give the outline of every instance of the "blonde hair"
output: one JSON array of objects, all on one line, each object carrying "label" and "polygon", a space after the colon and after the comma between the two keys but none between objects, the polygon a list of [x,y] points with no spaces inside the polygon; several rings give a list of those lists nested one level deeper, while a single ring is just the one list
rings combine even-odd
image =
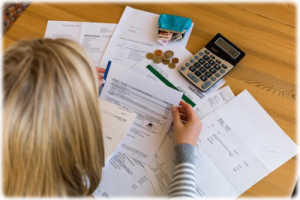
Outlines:
[{"label": "blonde hair", "polygon": [[104,154],[101,124],[97,97],[98,85],[95,68],[91,65],[87,55],[82,47],[73,41],[62,39],[40,39],[32,41],[19,41],[4,53],[3,88],[4,93],[3,126],[3,184],[4,194],[8,196],[72,196],[91,195],[100,183],[102,170],[104,163]]}]

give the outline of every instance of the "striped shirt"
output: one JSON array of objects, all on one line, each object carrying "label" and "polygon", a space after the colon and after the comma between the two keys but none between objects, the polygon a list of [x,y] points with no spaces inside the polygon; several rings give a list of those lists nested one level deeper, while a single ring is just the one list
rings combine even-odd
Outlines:
[{"label": "striped shirt", "polygon": [[176,159],[176,164],[177,164],[174,170],[173,177],[170,187],[169,193],[168,195],[170,198],[175,197],[185,197],[196,198],[196,171],[194,163],[194,149],[195,147],[190,144],[180,144],[175,147]]}]

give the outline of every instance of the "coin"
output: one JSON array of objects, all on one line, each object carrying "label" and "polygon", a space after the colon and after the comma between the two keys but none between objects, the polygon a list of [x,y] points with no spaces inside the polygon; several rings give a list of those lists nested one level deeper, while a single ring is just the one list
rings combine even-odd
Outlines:
[{"label": "coin", "polygon": [[175,57],[175,58],[172,59],[172,62],[176,64],[177,63],[179,62],[179,59]]},{"label": "coin", "polygon": [[158,49],[157,50],[156,49],[154,53],[156,56],[160,56],[158,57],[162,56],[162,52],[163,54],[162,50]]},{"label": "coin", "polygon": [[168,64],[168,66],[170,69],[174,69],[176,66],[176,64],[175,63],[172,63]]},{"label": "coin", "polygon": [[175,52],[169,50],[165,52],[164,55],[168,58],[169,58],[173,57],[174,53]]},{"label": "coin", "polygon": [[157,64],[161,63],[162,59],[161,57],[157,56],[153,58],[153,62]]},{"label": "coin", "polygon": [[162,63],[165,65],[168,65],[170,62],[170,60],[166,60],[162,59]]},{"label": "coin", "polygon": [[170,61],[170,58],[169,58],[164,55],[163,54],[162,59],[166,61]]},{"label": "coin", "polygon": [[152,59],[156,56],[152,53],[149,53],[147,54],[146,55],[147,59],[153,60]]}]

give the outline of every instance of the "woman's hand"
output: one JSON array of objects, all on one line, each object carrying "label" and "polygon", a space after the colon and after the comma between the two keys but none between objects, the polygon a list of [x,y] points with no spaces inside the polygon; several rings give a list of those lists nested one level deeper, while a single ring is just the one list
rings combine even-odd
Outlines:
[{"label": "woman's hand", "polygon": [[96,69],[98,77],[98,83],[100,87],[103,83],[104,82],[103,75],[105,72],[105,68],[102,68],[96,67]]},{"label": "woman's hand", "polygon": [[172,111],[174,122],[174,141],[176,145],[179,144],[185,143],[186,144],[191,144],[194,146],[196,145],[198,137],[199,137],[202,127],[202,123],[198,117],[197,116],[191,105],[183,101],[181,101],[179,107],[175,106],[172,106]]}]

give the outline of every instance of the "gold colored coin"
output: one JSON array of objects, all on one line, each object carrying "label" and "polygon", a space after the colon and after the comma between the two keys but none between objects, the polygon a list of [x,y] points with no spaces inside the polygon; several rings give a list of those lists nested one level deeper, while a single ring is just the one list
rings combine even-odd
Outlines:
[{"label": "gold colored coin", "polygon": [[168,64],[168,66],[170,69],[174,69],[176,66],[176,64],[175,63],[172,63]]},{"label": "gold colored coin", "polygon": [[164,53],[165,57],[170,58],[172,58],[174,54],[174,52],[170,50],[169,50]]},{"label": "gold colored coin", "polygon": [[154,53],[156,56],[160,56],[158,57],[162,56],[163,53],[162,50],[158,49],[157,50],[156,49]]},{"label": "gold colored coin", "polygon": [[152,53],[149,53],[147,54],[146,55],[147,59],[153,60],[152,59],[156,56]]},{"label": "gold colored coin", "polygon": [[153,58],[153,62],[157,64],[161,63],[162,59],[161,57],[157,56]]},{"label": "gold colored coin", "polygon": [[162,59],[162,63],[165,65],[168,65],[170,62],[170,60],[166,60]]},{"label": "gold colored coin", "polygon": [[170,58],[169,58],[164,55],[163,54],[162,59],[166,61],[170,61]]},{"label": "gold colored coin", "polygon": [[172,62],[176,64],[177,63],[179,62],[179,59],[175,57],[175,58],[172,59]]}]

